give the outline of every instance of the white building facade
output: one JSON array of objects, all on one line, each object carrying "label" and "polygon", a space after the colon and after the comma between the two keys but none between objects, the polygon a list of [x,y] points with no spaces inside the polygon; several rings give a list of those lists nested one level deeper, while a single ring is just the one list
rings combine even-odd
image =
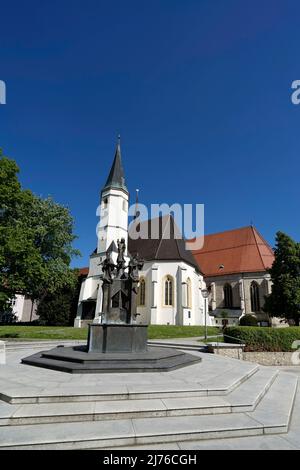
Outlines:
[{"label": "white building facade", "polygon": [[161,261],[145,263],[140,275],[140,282],[137,313],[139,314],[137,321],[142,323],[157,324],[182,325],[201,325],[205,323],[205,312],[202,291],[205,287],[203,280],[193,267],[183,262]]}]

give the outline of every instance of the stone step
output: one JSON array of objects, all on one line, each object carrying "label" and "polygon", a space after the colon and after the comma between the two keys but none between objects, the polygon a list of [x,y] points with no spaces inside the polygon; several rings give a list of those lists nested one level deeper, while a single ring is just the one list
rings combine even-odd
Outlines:
[{"label": "stone step", "polygon": [[116,426],[116,421],[112,420],[75,423],[51,424],[44,424],[0,427],[0,449],[74,449],[103,448],[119,446],[132,446],[141,444],[170,442],[220,437],[226,437],[256,435],[262,435],[264,431],[263,426],[245,414],[237,413],[238,414],[179,417],[132,419],[119,420]]},{"label": "stone step", "polygon": [[158,399],[109,401],[73,403],[58,403],[15,405],[6,405],[2,411],[0,406],[0,426],[31,424],[54,423],[68,423],[66,422],[117,420],[150,417],[160,417],[190,415],[198,415],[224,413],[230,413],[232,409],[229,403],[219,397],[193,397],[176,399],[172,398],[162,400]]},{"label": "stone step", "polygon": [[[242,363],[238,360],[236,360],[236,367],[232,368],[229,373],[226,370],[218,375],[208,379],[202,381],[202,385],[208,389],[208,395],[226,395],[231,392],[238,387],[244,382],[248,380],[254,374],[256,374],[260,367],[256,364]],[[241,371],[240,367],[241,363],[243,366],[243,375],[241,375]]]},{"label": "stone step", "polygon": [[260,368],[256,373],[229,394],[226,398],[232,407],[234,413],[235,412],[253,411],[261,400],[269,390],[278,375],[279,371],[277,370],[266,368]]},{"label": "stone step", "polygon": [[[170,380],[166,381],[166,375],[161,376],[161,380],[157,383],[125,384],[108,384],[106,383],[100,386],[89,386],[79,385],[76,387],[66,385],[57,389],[41,388],[23,385],[21,389],[18,385],[2,384],[0,390],[0,400],[12,404],[54,403],[69,402],[136,400],[151,399],[178,398],[198,397],[226,395],[251,377],[260,369],[258,365],[250,363],[241,363],[237,360],[235,366],[220,373],[217,378],[204,380],[202,381],[200,376],[201,383],[176,381],[170,376]],[[209,375],[209,370],[204,364],[203,369],[203,375]],[[189,370],[193,373],[193,366],[189,366]],[[214,370],[217,370],[217,364]],[[219,365],[223,365],[222,361]]]},{"label": "stone step", "polygon": [[209,396],[170,398],[163,398],[133,399],[114,401],[109,400],[96,402],[89,401],[81,402],[48,403],[36,404],[10,405],[4,402],[2,408],[0,404],[0,426],[5,425],[39,424],[43,423],[106,420],[142,417],[202,415],[250,411],[254,409],[257,404],[267,391],[277,375],[277,371],[269,369],[262,369],[252,376],[237,389],[225,398]]},{"label": "stone step", "polygon": [[298,386],[298,378],[295,374],[280,373],[277,377],[262,401],[259,403],[254,411],[247,414],[260,423],[264,423],[265,433],[268,434],[283,432],[281,433],[287,433],[292,413]]},{"label": "stone step", "polygon": [[[150,444],[154,444],[234,437],[255,436],[267,434],[287,433],[297,387],[297,376],[284,373],[280,373],[275,379],[253,412],[199,415],[179,416],[134,417],[130,419],[121,419],[117,421],[111,419],[68,423],[33,424],[14,426],[0,426],[0,449],[68,449],[109,448]],[[163,407],[160,411],[180,409],[177,402],[169,400],[162,400]],[[95,404],[85,403],[87,415],[92,410],[93,404],[100,414],[105,410],[105,404],[100,402]],[[224,404],[219,397],[204,397],[208,399],[213,399],[215,406]],[[145,410],[147,401],[149,412],[154,404],[146,400],[143,404]],[[131,404],[142,405],[141,400]],[[132,403],[127,401],[117,406]],[[4,407],[12,406],[3,402]],[[23,414],[19,406],[19,416]],[[70,404],[59,404],[63,407]],[[73,403],[74,408],[79,404]],[[120,408],[120,412],[125,411]],[[254,381],[252,385],[254,390]],[[132,407],[130,412],[134,411]]]}]

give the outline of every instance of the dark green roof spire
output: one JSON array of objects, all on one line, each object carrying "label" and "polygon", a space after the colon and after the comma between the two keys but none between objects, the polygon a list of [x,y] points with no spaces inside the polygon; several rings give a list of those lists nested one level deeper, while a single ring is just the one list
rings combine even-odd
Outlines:
[{"label": "dark green roof spire", "polygon": [[122,189],[127,192],[128,192],[125,181],[124,171],[123,169],[121,157],[120,136],[118,136],[117,146],[113,163],[108,177],[105,185],[102,191],[109,189]]}]

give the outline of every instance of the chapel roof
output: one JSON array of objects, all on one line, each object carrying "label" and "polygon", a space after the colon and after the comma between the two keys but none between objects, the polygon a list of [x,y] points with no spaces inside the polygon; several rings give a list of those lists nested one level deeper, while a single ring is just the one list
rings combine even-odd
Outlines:
[{"label": "chapel roof", "polygon": [[[138,253],[145,261],[182,261],[194,267],[199,273],[200,269],[191,251],[186,249],[186,243],[174,221],[173,215],[166,215],[140,222],[140,230],[146,229],[149,238],[145,239],[139,238],[135,240],[130,235],[130,231],[129,229],[128,244],[128,249],[130,254],[133,255]],[[151,228],[156,226],[158,229],[157,238],[151,238]],[[168,237],[168,233],[170,233],[170,237]]]}]

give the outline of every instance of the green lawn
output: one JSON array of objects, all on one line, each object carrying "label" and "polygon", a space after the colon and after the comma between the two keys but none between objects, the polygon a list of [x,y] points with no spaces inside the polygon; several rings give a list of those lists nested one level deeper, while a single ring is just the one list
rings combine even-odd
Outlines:
[{"label": "green lawn", "polygon": [[[87,337],[87,328],[59,327],[27,326],[8,325],[10,326],[0,326],[0,339],[13,340],[28,340],[28,341],[37,339],[42,340],[47,340],[54,339],[61,340],[66,339],[85,340]],[[148,331],[149,339],[178,338],[204,336],[204,326],[180,326],[158,325],[150,325]],[[218,332],[218,328],[214,327],[208,327],[208,335],[214,335]]]}]

